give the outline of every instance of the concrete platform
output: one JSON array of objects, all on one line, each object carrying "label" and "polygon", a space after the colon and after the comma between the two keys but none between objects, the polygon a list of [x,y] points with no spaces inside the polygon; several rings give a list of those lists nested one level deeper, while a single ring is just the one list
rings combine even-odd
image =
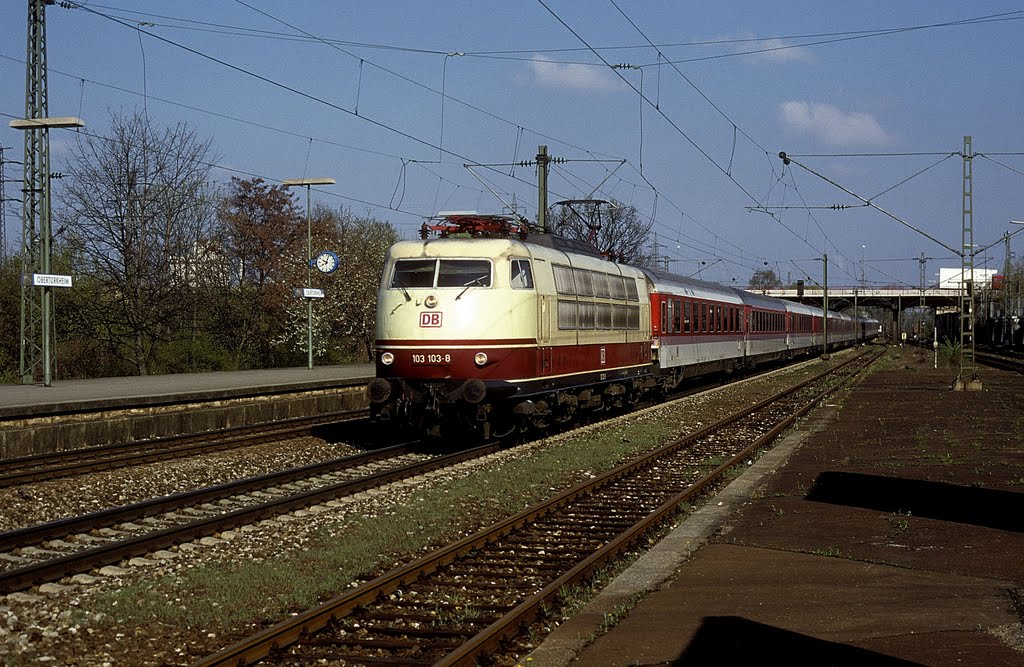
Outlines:
[{"label": "concrete platform", "polygon": [[795,664],[808,665],[1024,665],[1024,379],[1009,372],[981,369],[983,392],[952,392],[949,385],[956,372],[932,369],[931,356],[901,349],[848,395],[813,416],[607,587],[584,611],[560,625],[530,657],[534,666],[571,665]]},{"label": "concrete platform", "polygon": [[375,371],[371,364],[231,372],[57,381],[50,387],[35,385],[0,385],[0,460],[54,452],[279,421],[284,419],[366,408],[364,387]]},{"label": "concrete platform", "polygon": [[222,372],[160,375],[54,381],[51,386],[10,384],[0,385],[0,420],[102,408],[152,405],[161,403],[180,402],[183,398],[202,400],[320,388],[364,380],[374,376],[373,364],[352,365]]}]

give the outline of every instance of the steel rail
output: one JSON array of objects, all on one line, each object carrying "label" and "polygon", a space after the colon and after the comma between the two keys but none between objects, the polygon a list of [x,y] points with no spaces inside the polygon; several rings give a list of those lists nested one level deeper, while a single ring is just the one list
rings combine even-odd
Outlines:
[{"label": "steel rail", "polygon": [[[676,514],[680,505],[691,500],[714,486],[727,471],[740,464],[758,450],[766,447],[825,398],[843,386],[840,382],[821,391],[738,453],[686,489],[666,501],[642,520],[520,604],[500,619],[436,663],[434,667],[469,667],[478,663],[481,658],[499,652],[501,643],[515,636],[541,615],[543,607],[556,601],[560,590],[590,578],[597,570],[631,549],[648,533]],[[671,443],[666,448],[677,449],[683,445]],[[688,442],[694,439],[688,436],[684,441]]]},{"label": "steel rail", "polygon": [[1024,373],[1024,359],[1009,357],[990,353],[980,352],[975,352],[975,357],[977,361],[987,366],[1018,373]]},{"label": "steel rail", "polygon": [[110,526],[160,514],[188,505],[195,505],[274,486],[309,477],[352,468],[409,453],[408,445],[397,445],[387,448],[348,456],[221,484],[150,499],[144,501],[26,527],[0,533],[0,549],[11,549],[37,544],[48,539]]},{"label": "steel rail", "polygon": [[[597,490],[628,474],[645,468],[652,462],[770,405],[864,357],[867,352],[843,363],[684,437],[649,452],[635,460],[617,467],[506,519],[378,577],[361,586],[296,615],[193,663],[193,667],[252,664],[267,656],[273,651],[296,642],[324,627],[333,620],[342,618],[358,608],[369,604],[485,545],[489,544],[572,501],[577,496]],[[522,603],[511,612],[484,632],[505,636],[504,628],[528,614]],[[809,401],[799,414],[804,414],[826,395],[840,386],[836,384]],[[472,645],[486,648],[500,639],[488,637],[471,640]],[[465,660],[475,660],[477,648],[468,649]],[[617,540],[604,548],[612,550],[620,548]],[[719,475],[730,466],[724,464],[715,470]],[[786,421],[791,424],[798,416],[793,416]],[[541,601],[550,599],[550,593],[546,593]],[[584,569],[591,571],[596,566],[591,564]],[[755,447],[751,445],[744,452],[754,451]],[[772,429],[776,434],[786,427]]]},{"label": "steel rail", "polygon": [[489,444],[374,474],[359,479],[336,483],[212,517],[202,518],[188,524],[156,531],[107,545],[102,545],[54,559],[0,573],[0,593],[9,593],[40,583],[144,554],[190,540],[308,507],[321,502],[366,490],[487,455],[501,449],[501,444]]},{"label": "steel rail", "polygon": [[[6,471],[0,474],[0,488],[106,470],[257,444],[289,435],[307,433],[313,428],[340,422],[357,420],[368,416],[368,409],[331,412],[310,417],[291,418],[268,423],[232,427],[222,430],[179,435],[103,446],[68,450],[3,460]],[[82,461],[67,464],[68,459],[77,456],[97,457]],[[41,468],[52,462],[57,464]]]}]

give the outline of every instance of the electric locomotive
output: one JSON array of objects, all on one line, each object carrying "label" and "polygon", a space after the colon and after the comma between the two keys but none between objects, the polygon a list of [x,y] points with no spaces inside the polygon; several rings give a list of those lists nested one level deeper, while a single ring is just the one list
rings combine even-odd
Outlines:
[{"label": "electric locomotive", "polygon": [[425,227],[422,240],[398,242],[389,251],[379,292],[375,358],[377,377],[368,388],[372,413],[379,419],[392,419],[426,433],[437,433],[442,423],[474,431],[487,438],[526,423],[543,427],[554,421],[568,421],[579,408],[601,409],[636,401],[655,384],[652,376],[650,315],[644,274],[636,268],[608,261],[588,245],[551,234],[531,234],[525,225],[512,217],[449,213],[442,223]]}]

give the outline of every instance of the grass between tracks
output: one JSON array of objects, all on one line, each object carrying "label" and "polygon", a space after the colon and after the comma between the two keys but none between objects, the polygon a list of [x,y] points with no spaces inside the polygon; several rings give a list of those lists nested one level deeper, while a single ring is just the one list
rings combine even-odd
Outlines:
[{"label": "grass between tracks", "polygon": [[[118,624],[144,627],[155,623],[222,635],[243,632],[243,628],[275,621],[329,598],[432,547],[446,544],[504,517],[510,516],[580,481],[606,471],[635,454],[650,449],[691,428],[680,427],[681,420],[713,421],[703,408],[670,408],[635,414],[611,426],[593,427],[552,439],[557,443],[534,449],[525,456],[514,457],[411,489],[398,501],[389,492],[372,515],[349,516],[330,523],[322,514],[317,528],[296,539],[294,529],[283,530],[291,542],[282,542],[274,558],[246,556],[248,552],[266,554],[266,548],[249,545],[249,540],[269,539],[259,533],[245,534],[220,547],[223,558],[205,557],[206,563],[188,567],[105,594],[96,600],[96,608]],[[786,378],[812,374],[816,369],[789,371]]]},{"label": "grass between tracks", "polygon": [[[445,544],[540,501],[569,486],[613,467],[631,454],[661,444],[671,433],[675,425],[663,419],[638,417],[618,426],[594,430],[565,440],[558,447],[537,450],[527,457],[514,459],[416,489],[399,502],[385,504],[375,516],[354,517],[334,525],[322,525],[299,544],[291,545],[274,558],[203,565],[120,589],[99,600],[100,610],[127,624],[153,622],[215,630],[282,617],[298,608],[305,608],[339,593],[373,572],[396,565],[428,547]],[[243,537],[221,548],[242,550]],[[579,447],[582,438],[587,447]]]}]

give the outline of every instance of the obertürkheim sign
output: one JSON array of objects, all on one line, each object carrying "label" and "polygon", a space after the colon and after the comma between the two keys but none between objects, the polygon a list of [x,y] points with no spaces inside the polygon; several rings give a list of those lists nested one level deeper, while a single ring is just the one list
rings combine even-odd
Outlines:
[{"label": "obert\u00fcrkheim sign", "polygon": [[72,276],[68,275],[46,274],[39,274],[32,274],[33,285],[41,287],[72,287]]}]

